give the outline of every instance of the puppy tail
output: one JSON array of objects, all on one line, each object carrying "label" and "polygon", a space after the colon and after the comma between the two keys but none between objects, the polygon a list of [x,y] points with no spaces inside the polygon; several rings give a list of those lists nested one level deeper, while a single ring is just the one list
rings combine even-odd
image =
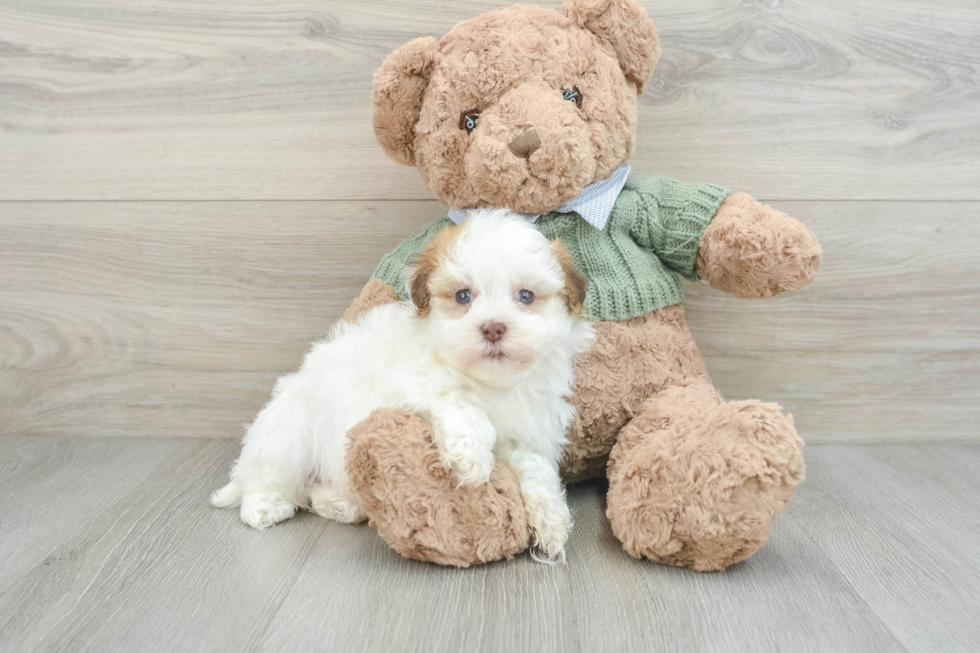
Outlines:
[{"label": "puppy tail", "polygon": [[237,481],[232,481],[226,485],[213,493],[210,500],[213,505],[219,508],[226,508],[241,505],[242,491],[240,486]]}]

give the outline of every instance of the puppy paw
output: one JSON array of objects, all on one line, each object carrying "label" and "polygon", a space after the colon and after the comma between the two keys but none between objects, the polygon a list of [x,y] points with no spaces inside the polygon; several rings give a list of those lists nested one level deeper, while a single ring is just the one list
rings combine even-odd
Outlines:
[{"label": "puppy paw", "polygon": [[443,466],[453,473],[460,486],[478,486],[487,482],[494,467],[493,447],[496,439],[496,430],[482,411],[464,410],[455,412],[451,419],[440,420],[434,427],[437,449]]},{"label": "puppy paw", "polygon": [[310,488],[310,510],[324,518],[336,520],[340,523],[357,523],[367,520],[367,515],[356,503],[337,496],[332,487],[328,485],[318,485]]},{"label": "puppy paw", "polygon": [[241,520],[256,529],[264,529],[294,516],[296,508],[293,504],[282,499],[280,492],[250,492],[243,497],[241,512]]},{"label": "puppy paw", "polygon": [[489,480],[494,464],[494,457],[491,451],[470,450],[448,450],[441,457],[444,466],[452,472],[460,487],[465,486],[477,486],[485,484]]},{"label": "puppy paw", "polygon": [[549,505],[541,503],[527,505],[528,521],[532,537],[531,557],[536,561],[551,564],[563,564],[565,560],[565,547],[573,524],[567,504],[563,501],[556,505]]}]

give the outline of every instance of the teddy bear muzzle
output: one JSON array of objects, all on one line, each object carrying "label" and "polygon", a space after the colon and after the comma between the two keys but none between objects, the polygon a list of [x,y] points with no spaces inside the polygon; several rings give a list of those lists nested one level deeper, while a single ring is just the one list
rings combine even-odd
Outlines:
[{"label": "teddy bear muzzle", "polygon": [[527,82],[510,90],[494,105],[481,110],[478,127],[472,131],[466,159],[466,175],[479,196],[474,204],[509,207],[517,212],[544,213],[577,196],[586,185],[593,182],[596,171],[596,155],[588,126],[576,104],[565,99],[561,91],[533,82]]}]

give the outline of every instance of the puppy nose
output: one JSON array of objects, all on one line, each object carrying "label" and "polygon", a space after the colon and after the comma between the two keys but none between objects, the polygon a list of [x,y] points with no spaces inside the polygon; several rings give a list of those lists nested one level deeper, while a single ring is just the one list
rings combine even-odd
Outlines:
[{"label": "puppy nose", "polygon": [[482,325],[481,332],[486,340],[492,343],[496,343],[502,338],[506,331],[506,327],[503,323],[497,322],[489,322]]},{"label": "puppy nose", "polygon": [[518,133],[510,142],[508,146],[515,156],[522,158],[529,158],[541,145],[540,139],[535,129],[527,129]]}]

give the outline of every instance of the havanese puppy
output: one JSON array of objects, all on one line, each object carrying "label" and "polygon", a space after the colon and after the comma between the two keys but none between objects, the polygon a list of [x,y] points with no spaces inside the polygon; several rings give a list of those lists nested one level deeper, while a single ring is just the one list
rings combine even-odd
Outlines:
[{"label": "havanese puppy", "polygon": [[572,521],[558,470],[574,410],[566,399],[572,392],[574,359],[594,341],[594,329],[582,315],[586,283],[559,242],[551,243],[532,225],[505,210],[475,210],[463,224],[444,228],[421,254],[411,270],[407,286],[413,302],[385,304],[368,311],[352,324],[338,323],[328,338],[314,345],[298,372],[279,378],[270,401],[248,429],[229,484],[213,494],[212,501],[218,507],[241,505],[241,520],[260,529],[292,517],[300,507],[341,522],[354,523],[366,518],[345,472],[346,433],[378,407],[402,407],[430,421],[441,462],[463,486],[487,482],[496,456],[510,464],[519,478],[537,559],[562,560]]}]

